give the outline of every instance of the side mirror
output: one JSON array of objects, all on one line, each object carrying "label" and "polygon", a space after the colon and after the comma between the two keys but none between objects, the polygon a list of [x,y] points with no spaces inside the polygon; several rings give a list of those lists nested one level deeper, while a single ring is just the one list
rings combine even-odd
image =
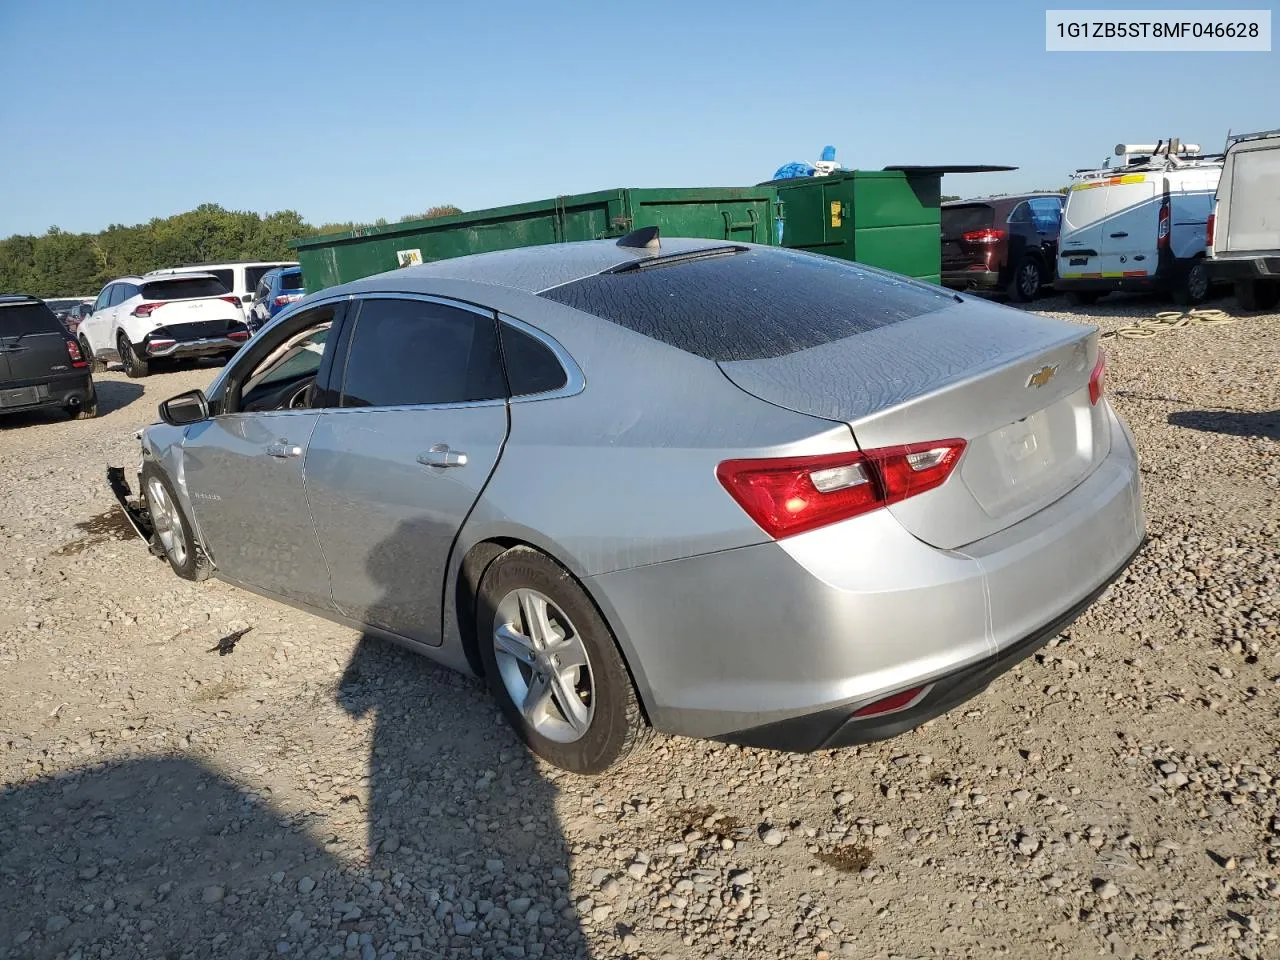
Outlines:
[{"label": "side mirror", "polygon": [[159,415],[165,423],[175,426],[184,426],[200,422],[209,418],[208,402],[201,389],[196,389],[178,395],[159,404]]}]

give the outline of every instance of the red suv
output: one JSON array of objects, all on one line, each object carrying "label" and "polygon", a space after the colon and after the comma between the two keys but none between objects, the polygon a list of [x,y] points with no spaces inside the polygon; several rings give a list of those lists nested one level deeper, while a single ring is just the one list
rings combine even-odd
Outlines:
[{"label": "red suv", "polygon": [[1022,302],[1034,300],[1041,288],[1053,283],[1064,197],[1059,194],[1033,194],[943,203],[941,210],[942,249],[941,254],[942,283],[949,288],[1001,291]]}]

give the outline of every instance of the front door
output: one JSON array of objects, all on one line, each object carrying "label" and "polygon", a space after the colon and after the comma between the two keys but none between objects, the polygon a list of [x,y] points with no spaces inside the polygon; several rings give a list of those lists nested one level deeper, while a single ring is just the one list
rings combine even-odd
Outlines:
[{"label": "front door", "polygon": [[352,322],[339,408],[323,411],[306,453],[307,490],[321,544],[331,566],[334,604],[346,616],[410,639],[433,645],[440,643],[441,606],[446,566],[455,538],[496,465],[508,428],[506,391],[497,344],[494,315],[426,298],[370,297],[362,300]]},{"label": "front door", "polygon": [[183,451],[185,478],[199,533],[221,575],[288,600],[322,608],[332,608],[328,569],[315,532],[307,502],[303,472],[307,449],[322,413],[315,405],[323,402],[324,392],[312,389],[330,344],[328,335],[337,308],[331,305],[317,308],[272,336],[279,343],[261,343],[245,358],[248,369],[227,379],[237,382],[237,396],[227,402],[233,409],[189,428]]}]

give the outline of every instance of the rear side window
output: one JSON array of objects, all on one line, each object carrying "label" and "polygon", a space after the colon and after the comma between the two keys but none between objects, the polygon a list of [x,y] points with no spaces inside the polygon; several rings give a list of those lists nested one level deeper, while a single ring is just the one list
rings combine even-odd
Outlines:
[{"label": "rear side window", "polygon": [[986,204],[971,204],[969,205],[943,207],[941,211],[941,231],[944,240],[958,239],[965,233],[992,226],[994,219],[994,209]]},{"label": "rear side window", "polygon": [[218,279],[195,277],[193,278],[176,278],[147,282],[141,287],[143,297],[147,300],[175,300],[222,296],[227,294],[228,290]]},{"label": "rear side window", "polygon": [[343,407],[415,405],[453,403],[498,399],[506,396],[495,320],[462,309],[427,301],[391,298],[370,298],[362,302],[347,351],[342,401]]},{"label": "rear side window", "polygon": [[129,285],[122,283],[117,283],[112,287],[109,305],[114,306],[118,305],[131,295],[128,293]]},{"label": "rear side window", "polygon": [[948,293],[832,258],[784,250],[754,248],[743,252],[597,275],[542,292],[542,296],[595,315],[698,356],[715,361],[737,361],[780,357],[939,310],[954,302]]},{"label": "rear side window", "polygon": [[567,375],[551,349],[534,337],[507,323],[501,323],[502,346],[511,396],[519,396],[543,393],[559,389],[567,383]]},{"label": "rear side window", "polygon": [[303,289],[304,285],[301,271],[289,272],[281,274],[280,283],[281,290],[297,291]]},{"label": "rear side window", "polygon": [[[266,273],[277,268],[272,265],[267,265],[263,266],[253,266],[245,267],[245,290],[254,290],[258,284]],[[232,285],[228,282],[229,290]]]},{"label": "rear side window", "polygon": [[54,313],[44,303],[22,303],[11,305],[0,305],[0,336],[11,337],[45,333],[62,333],[63,328]]}]

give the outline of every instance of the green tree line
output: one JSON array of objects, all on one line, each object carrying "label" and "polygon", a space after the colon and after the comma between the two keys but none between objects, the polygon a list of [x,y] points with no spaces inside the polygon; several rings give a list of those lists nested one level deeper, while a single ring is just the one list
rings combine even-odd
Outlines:
[{"label": "green tree line", "polygon": [[[115,277],[141,274],[154,269],[191,263],[243,260],[287,260],[295,257],[287,241],[305,236],[344,231],[372,225],[351,223],[308,224],[296,211],[284,210],[262,216],[254,212],[229,211],[216,204],[203,204],[194,210],[132,226],[114,224],[96,233],[71,233],[52,226],[43,236],[16,235],[0,240],[0,293],[23,293],[46,297],[91,295]],[[449,205],[432,207],[422,214],[401,217],[401,221],[462,213],[459,208]],[[386,225],[384,219],[373,225]]]}]

